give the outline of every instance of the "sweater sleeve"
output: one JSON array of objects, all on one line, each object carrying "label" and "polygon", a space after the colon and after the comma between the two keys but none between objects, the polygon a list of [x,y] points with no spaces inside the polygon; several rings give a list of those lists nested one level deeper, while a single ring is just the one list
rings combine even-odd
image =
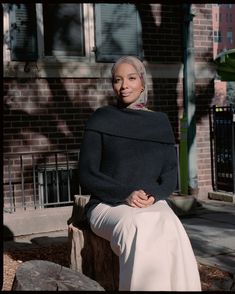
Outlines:
[{"label": "sweater sleeve", "polygon": [[96,131],[86,130],[80,150],[79,169],[79,180],[81,187],[89,193],[94,195],[103,202],[112,204],[116,204],[124,201],[129,195],[132,192],[137,188],[128,186],[127,186],[115,179],[105,174],[100,171],[100,165],[102,154],[102,137],[100,133]]},{"label": "sweater sleeve", "polygon": [[164,157],[164,161],[162,170],[160,175],[157,181],[156,182],[145,184],[147,185],[142,188],[146,191],[145,192],[150,194],[154,196],[156,200],[160,200],[168,198],[175,190],[177,185],[177,181],[178,167],[176,150],[174,145],[172,144],[166,144],[165,148]]}]

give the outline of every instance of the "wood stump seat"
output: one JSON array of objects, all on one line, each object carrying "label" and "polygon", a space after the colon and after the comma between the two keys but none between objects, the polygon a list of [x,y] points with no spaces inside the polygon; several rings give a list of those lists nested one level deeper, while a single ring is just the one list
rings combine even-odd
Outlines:
[{"label": "wood stump seat", "polygon": [[81,273],[60,265],[53,262],[42,260],[31,260],[23,263],[18,267],[15,276],[12,288],[12,291],[106,291],[97,282],[93,280]]},{"label": "wood stump seat", "polygon": [[75,195],[72,215],[68,221],[68,233],[70,252],[70,268],[76,271],[80,272],[98,282],[106,290],[118,290],[119,278],[119,262],[118,257],[113,252],[108,241],[94,234],[91,230],[86,220],[84,213],[84,205],[89,201],[89,196],[79,195]]}]

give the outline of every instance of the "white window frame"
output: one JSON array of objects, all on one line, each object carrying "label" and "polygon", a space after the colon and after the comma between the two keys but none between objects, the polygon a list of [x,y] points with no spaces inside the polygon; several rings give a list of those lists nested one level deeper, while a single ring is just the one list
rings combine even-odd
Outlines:
[{"label": "white window frame", "polygon": [[[37,27],[38,60],[33,62],[13,61],[11,59],[11,54],[9,45],[9,33],[10,25],[8,4],[3,4],[4,12],[4,38],[8,40],[4,46],[4,77],[17,77],[50,78],[54,77],[69,78],[97,78],[110,77],[110,71],[112,64],[106,63],[96,63],[95,50],[95,34],[94,3],[81,3],[84,17],[84,40],[85,56],[45,56],[44,52],[43,23],[43,3],[35,3],[36,7]],[[26,72],[25,70],[26,64],[30,70]]]},{"label": "white window frame", "polygon": [[80,61],[95,62],[94,43],[95,38],[94,37],[94,11],[93,4],[89,3],[81,3],[82,7],[84,19],[84,40],[85,56],[63,56],[54,54],[53,56],[45,56],[44,47],[44,38],[43,31],[44,33],[43,24],[43,3],[36,3],[37,28],[38,51],[39,60],[43,60],[54,61],[55,59],[59,61],[69,61],[71,60],[76,61]]},{"label": "white window frame", "polygon": [[3,48],[3,60],[8,62],[11,61],[10,54],[10,22],[9,17],[8,4],[2,4],[3,6],[3,31],[4,35]]}]

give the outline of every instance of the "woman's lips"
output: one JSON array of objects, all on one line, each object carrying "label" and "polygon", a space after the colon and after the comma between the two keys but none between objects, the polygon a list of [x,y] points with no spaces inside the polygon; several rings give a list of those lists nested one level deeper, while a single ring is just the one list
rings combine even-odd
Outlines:
[{"label": "woman's lips", "polygon": [[130,93],[124,93],[122,92],[120,93],[122,97],[126,97],[130,95]]}]

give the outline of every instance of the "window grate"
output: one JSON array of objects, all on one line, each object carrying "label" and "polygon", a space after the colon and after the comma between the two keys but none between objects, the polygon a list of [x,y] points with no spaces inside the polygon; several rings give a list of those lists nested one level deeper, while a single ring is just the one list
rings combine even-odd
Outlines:
[{"label": "window grate", "polygon": [[81,193],[81,191],[78,180],[78,173],[79,151],[77,151],[29,153],[19,154],[5,154],[4,159],[4,211],[9,212],[14,212],[19,209],[24,209],[35,208],[33,209],[69,205],[73,203],[73,195]]}]

